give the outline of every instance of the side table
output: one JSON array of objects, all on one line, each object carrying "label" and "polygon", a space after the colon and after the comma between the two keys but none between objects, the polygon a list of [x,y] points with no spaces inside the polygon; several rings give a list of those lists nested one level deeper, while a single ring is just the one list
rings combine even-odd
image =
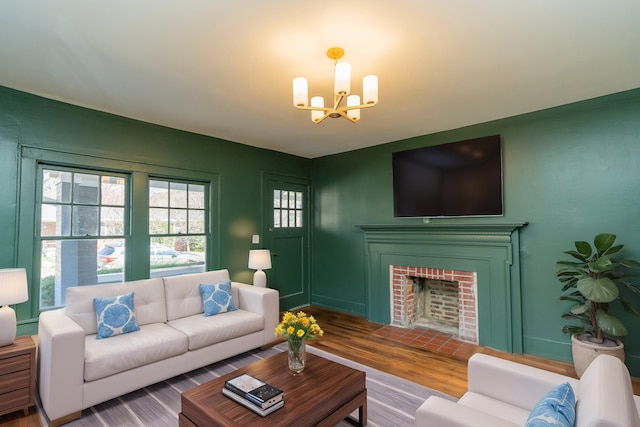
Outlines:
[{"label": "side table", "polygon": [[0,347],[0,416],[9,413],[22,409],[26,417],[29,413],[29,408],[35,404],[35,358],[36,346],[33,340],[30,336],[20,336],[15,339],[13,344],[6,346]]}]

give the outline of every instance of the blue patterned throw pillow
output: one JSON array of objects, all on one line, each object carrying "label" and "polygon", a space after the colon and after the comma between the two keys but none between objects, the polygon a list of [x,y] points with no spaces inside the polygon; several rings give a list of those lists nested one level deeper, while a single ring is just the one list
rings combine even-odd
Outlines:
[{"label": "blue patterned throw pillow", "polygon": [[565,382],[552,390],[544,396],[536,405],[528,417],[525,427],[547,427],[552,426],[573,427],[575,419],[575,407],[576,405],[574,391],[569,383]]},{"label": "blue patterned throw pillow", "polygon": [[210,316],[221,313],[233,311],[237,310],[233,302],[230,281],[226,281],[218,284],[200,284],[200,291],[202,296],[205,316]]},{"label": "blue patterned throw pillow", "polygon": [[134,292],[118,296],[103,298],[94,298],[94,305],[97,316],[97,339],[100,339],[140,330],[134,314]]}]

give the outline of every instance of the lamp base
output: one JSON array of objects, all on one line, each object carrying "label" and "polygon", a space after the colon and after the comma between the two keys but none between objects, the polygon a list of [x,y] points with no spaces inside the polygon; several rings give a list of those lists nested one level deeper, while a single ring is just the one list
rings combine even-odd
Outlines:
[{"label": "lamp base", "polygon": [[5,346],[12,344],[16,336],[16,332],[17,328],[15,311],[7,305],[4,305],[0,310],[0,347]]},{"label": "lamp base", "polygon": [[253,285],[255,286],[262,287],[266,287],[266,273],[262,270],[257,270],[254,274],[253,281]]}]

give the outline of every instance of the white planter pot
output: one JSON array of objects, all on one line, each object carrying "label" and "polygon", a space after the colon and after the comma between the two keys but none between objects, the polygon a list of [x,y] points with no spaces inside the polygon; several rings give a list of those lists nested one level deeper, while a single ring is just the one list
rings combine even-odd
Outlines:
[{"label": "white planter pot", "polygon": [[588,334],[581,335],[572,335],[572,355],[575,369],[578,377],[581,377],[585,370],[596,357],[601,354],[608,354],[616,357],[624,362],[625,358],[624,346],[622,342],[618,340],[614,340],[606,339],[604,344],[598,344],[588,341]]}]

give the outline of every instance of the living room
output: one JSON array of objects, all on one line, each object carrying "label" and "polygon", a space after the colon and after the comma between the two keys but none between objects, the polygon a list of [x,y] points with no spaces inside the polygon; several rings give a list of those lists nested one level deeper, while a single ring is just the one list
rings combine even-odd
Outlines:
[{"label": "living room", "polygon": [[[305,186],[309,192],[309,251],[303,259],[309,261],[303,283],[306,301],[285,302],[283,309],[309,304],[371,318],[371,305],[363,225],[409,226],[527,223],[519,229],[519,315],[512,335],[523,353],[571,363],[571,339],[560,330],[568,303],[560,300],[561,286],[555,275],[557,262],[576,240],[590,241],[600,232],[616,234],[627,258],[640,259],[640,167],[640,85],[583,100],[521,112],[516,110],[495,119],[387,141],[376,145],[316,157],[295,155],[137,120],[43,97],[10,87],[0,79],[0,178],[4,184],[0,188],[0,221],[4,230],[0,258],[2,268],[22,267],[28,269],[30,301],[17,305],[18,334],[36,334],[40,309],[39,240],[35,239],[38,216],[38,169],[41,165],[113,171],[131,176],[133,191],[139,191],[142,176],[158,176],[211,183],[211,239],[207,256],[207,269],[228,268],[234,281],[252,283],[253,270],[247,267],[248,250],[262,248],[269,230],[265,206],[268,182],[281,180]],[[426,223],[420,218],[395,218],[393,214],[392,152],[470,139],[490,135],[501,135],[504,215],[496,218],[435,218]],[[635,377],[640,376],[640,331],[632,327],[624,340],[628,368]],[[131,258],[144,258],[148,236],[144,224],[131,223]],[[150,271],[143,265],[133,265],[125,278],[131,280],[147,278]],[[616,313],[628,325],[638,325],[638,319],[616,307]],[[293,111],[313,130],[333,123],[312,124],[304,113]],[[131,200],[133,212],[146,211],[138,197]],[[267,269],[267,284],[276,286],[279,278]],[[366,126],[367,114],[379,106],[362,112],[361,122],[349,126]],[[430,114],[417,112],[414,121],[431,121]],[[254,235],[260,236],[260,243],[251,243]],[[380,79],[381,103],[384,85]],[[388,301],[373,301],[382,307]]]}]

